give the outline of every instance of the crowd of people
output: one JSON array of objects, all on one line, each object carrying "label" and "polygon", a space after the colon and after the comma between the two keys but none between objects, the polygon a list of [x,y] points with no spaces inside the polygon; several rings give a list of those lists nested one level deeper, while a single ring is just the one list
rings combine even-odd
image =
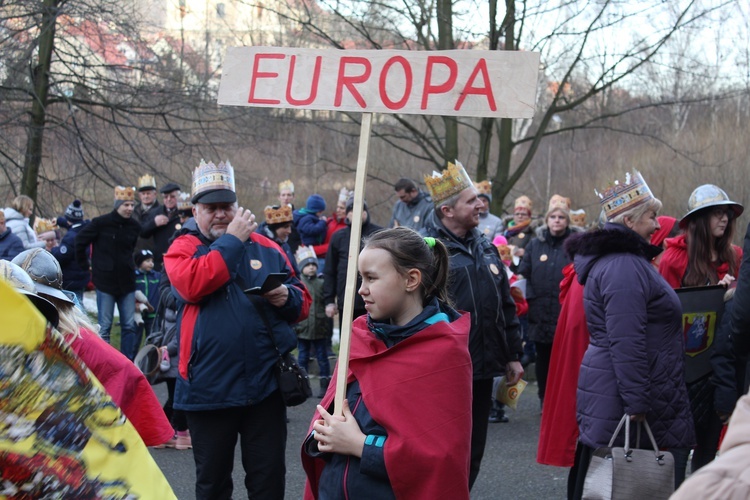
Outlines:
[{"label": "crowd of people", "polygon": [[[397,200],[386,228],[376,224],[364,202],[357,276],[347,276],[354,204],[353,192],[343,187],[331,212],[323,195],[314,192],[297,208],[293,180],[280,182],[278,202],[254,212],[239,205],[231,163],[199,163],[189,191],[170,181],[158,190],[154,175],[141,175],[135,187],[115,187],[113,211],[87,220],[81,200],[74,200],[60,217],[31,224],[34,201],[21,195],[0,212],[0,258],[8,273],[27,273],[36,285],[35,304],[97,376],[148,445],[194,451],[197,498],[231,498],[234,449],[239,436],[248,497],[283,499],[285,488],[286,410],[274,371],[280,357],[296,348],[304,371],[316,360],[320,400],[301,448],[308,498],[467,498],[481,468],[489,424],[510,421],[498,396],[500,382],[513,387],[533,363],[537,383],[541,424],[537,461],[569,469],[567,498],[583,498],[589,464],[596,449],[608,446],[622,417],[649,424],[659,447],[674,454],[676,496],[716,478],[703,470],[727,472],[716,450],[745,446],[738,438],[721,441],[728,423],[746,426],[747,414],[734,409],[746,389],[746,358],[750,348],[750,274],[743,249],[732,244],[742,207],[716,185],[704,184],[694,190],[680,219],[659,214],[662,204],[639,173],[633,172],[598,193],[601,213],[591,225],[567,196],[553,195],[537,218],[530,196],[517,196],[508,215],[492,213],[493,187],[489,181],[474,182],[459,161],[424,177],[424,191],[413,179],[401,178],[393,185]],[[344,406],[335,413],[334,320],[342,321],[347,282],[357,280]],[[688,294],[721,294],[716,310],[689,309]],[[96,326],[81,306],[85,290],[96,290]],[[149,384],[166,382],[169,399],[160,407]],[[116,305],[119,315],[120,353],[110,345]],[[285,277],[266,290],[267,278]],[[452,418],[440,417],[448,400]]]}]

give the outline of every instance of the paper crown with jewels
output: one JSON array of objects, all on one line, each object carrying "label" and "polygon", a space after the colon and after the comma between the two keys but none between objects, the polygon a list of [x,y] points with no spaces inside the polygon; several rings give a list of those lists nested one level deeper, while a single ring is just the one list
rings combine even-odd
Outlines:
[{"label": "paper crown with jewels", "polygon": [[528,213],[529,217],[531,215],[533,207],[533,202],[527,195],[523,195],[515,199],[514,204],[514,210],[520,208],[525,209]]},{"label": "paper crown with jewels", "polygon": [[312,247],[304,246],[300,246],[295,254],[295,258],[298,266],[300,270],[304,268],[307,265],[312,263],[318,266],[318,261],[315,252]]},{"label": "paper crown with jewels", "polygon": [[114,196],[115,200],[128,201],[135,201],[135,187],[130,187],[116,186],[114,190]]},{"label": "paper crown with jewels", "polygon": [[634,170],[633,173],[626,173],[624,182],[620,182],[616,180],[608,187],[600,192],[595,190],[596,195],[600,198],[600,204],[605,213],[607,220],[611,220],[615,217],[638,206],[655,199],[650,189],[641,175],[638,171]]},{"label": "paper crown with jewels", "polygon": [[156,189],[156,184],[155,177],[151,175],[147,174],[138,178],[137,189],[139,191],[151,189]]},{"label": "paper crown with jewels", "polygon": [[177,209],[180,211],[184,211],[191,210],[194,205],[191,201],[191,197],[190,193],[180,192],[178,196],[177,203]]},{"label": "paper crown with jewels", "polygon": [[435,205],[438,206],[449,198],[474,185],[463,166],[457,159],[454,163],[448,163],[448,167],[440,173],[433,171],[432,176],[424,176],[425,183]]},{"label": "paper crown with jewels", "polygon": [[483,195],[491,195],[492,193],[492,189],[491,191],[492,184],[491,182],[487,180],[483,180],[483,181],[475,183],[475,186],[478,192],[478,194]]},{"label": "paper crown with jewels", "polygon": [[45,232],[54,230],[58,228],[57,223],[55,220],[48,219],[37,217],[34,224],[34,230],[38,235]]},{"label": "paper crown with jewels", "polygon": [[285,190],[289,190],[292,193],[294,193],[294,185],[290,178],[279,183],[279,191],[280,193]]},{"label": "paper crown with jewels", "polygon": [[191,201],[194,203],[202,196],[212,191],[221,190],[235,192],[235,180],[234,171],[229,161],[221,162],[217,165],[212,162],[206,162],[202,158],[199,165],[195,169],[193,173]]},{"label": "paper crown with jewels", "polygon": [[286,204],[282,206],[277,205],[271,206],[266,206],[264,210],[265,219],[267,224],[279,224],[293,221],[293,214],[291,205]]}]

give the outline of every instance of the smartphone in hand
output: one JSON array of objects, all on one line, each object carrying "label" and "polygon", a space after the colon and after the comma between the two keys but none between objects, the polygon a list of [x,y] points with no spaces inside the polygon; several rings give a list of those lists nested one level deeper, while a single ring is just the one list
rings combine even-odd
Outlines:
[{"label": "smartphone in hand", "polygon": [[284,273],[270,273],[266,278],[262,286],[259,287],[255,287],[244,290],[244,293],[252,295],[262,295],[284,284],[288,276]]}]

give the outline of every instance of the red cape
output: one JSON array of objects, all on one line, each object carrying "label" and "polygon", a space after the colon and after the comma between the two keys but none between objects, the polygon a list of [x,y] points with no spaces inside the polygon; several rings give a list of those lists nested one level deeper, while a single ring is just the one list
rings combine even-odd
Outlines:
[{"label": "red cape", "polygon": [[589,334],[584,311],[583,300],[584,287],[579,283],[572,263],[563,268],[564,277],[561,283],[560,301],[562,305],[556,329],[553,343],[538,446],[537,461],[542,464],[565,467],[573,467],[578,434],[576,415],[576,393],[580,367],[585,352],[589,344]]},{"label": "red cape", "polygon": [[[682,234],[666,240],[667,247],[662,256],[659,266],[659,272],[673,289],[682,288],[682,280],[685,274],[688,262],[686,235]],[[716,268],[718,279],[721,280],[729,270],[728,263],[724,262],[719,264]],[[735,245],[733,245],[737,259],[736,265],[739,275],[739,270],[743,254],[743,249]]]},{"label": "red cape", "polygon": [[[387,430],[384,452],[386,469],[396,498],[414,500],[432,500],[436,498],[469,499],[468,478],[471,434],[472,366],[468,348],[470,315],[466,313],[451,324],[441,322],[430,326],[389,349],[368,330],[365,316],[357,318],[352,325],[348,383],[358,379],[365,403],[373,418]],[[318,480],[325,463],[322,459],[313,459],[302,450],[302,461],[308,479],[305,489],[305,499],[317,498]],[[331,408],[335,393],[335,376],[321,404],[325,408]],[[307,434],[320,416],[316,411]]]},{"label": "red cape", "polygon": [[112,346],[108,344],[96,334],[85,329],[80,329],[80,336],[69,340],[70,346],[101,383],[106,391],[131,422],[147,446],[155,446],[167,442],[174,434],[174,430],[166,417],[152,388],[145,377],[135,365]]}]

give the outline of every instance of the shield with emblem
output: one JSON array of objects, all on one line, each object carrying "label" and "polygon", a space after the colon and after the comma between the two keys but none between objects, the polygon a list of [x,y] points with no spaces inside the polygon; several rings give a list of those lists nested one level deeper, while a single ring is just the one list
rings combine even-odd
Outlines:
[{"label": "shield with emblem", "polygon": [[693,382],[712,372],[710,359],[717,329],[724,309],[724,302],[723,297],[726,290],[722,285],[682,288],[676,290],[682,306],[682,330],[685,342],[685,376],[687,384]]}]

